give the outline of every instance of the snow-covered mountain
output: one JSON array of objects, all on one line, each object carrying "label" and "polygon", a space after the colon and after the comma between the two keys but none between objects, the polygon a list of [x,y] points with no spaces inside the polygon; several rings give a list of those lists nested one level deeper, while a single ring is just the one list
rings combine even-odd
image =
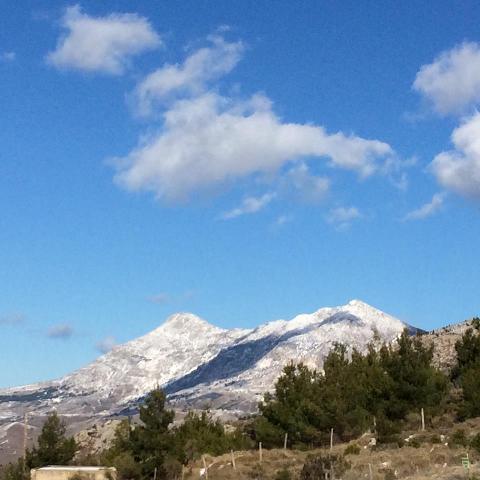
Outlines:
[{"label": "snow-covered mountain", "polygon": [[166,322],[149,334],[119,346],[87,366],[58,380],[22,387],[0,390],[0,451],[7,449],[13,454],[24,413],[30,413],[32,425],[40,425],[43,416],[55,408],[58,413],[68,418],[73,430],[82,428],[96,420],[132,410],[145,394],[158,385],[165,389],[172,403],[179,408],[208,406],[236,413],[252,411],[264,392],[272,388],[284,365],[293,360],[321,368],[324,357],[336,341],[362,350],[377,331],[382,340],[389,342],[395,339],[409,325],[356,299],[341,307],[323,308],[311,314],[302,314],[292,319],[269,322],[254,329],[221,329],[192,314],[180,313],[169,317]]}]

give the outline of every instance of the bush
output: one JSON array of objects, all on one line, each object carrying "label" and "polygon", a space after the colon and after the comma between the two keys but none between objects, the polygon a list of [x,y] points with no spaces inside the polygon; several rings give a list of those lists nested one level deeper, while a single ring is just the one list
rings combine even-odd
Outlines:
[{"label": "bush", "polygon": [[361,450],[360,446],[358,444],[354,443],[347,446],[344,452],[344,455],[359,455]]},{"label": "bush", "polygon": [[292,478],[292,477],[289,471],[285,468],[276,473],[275,480],[291,480]]},{"label": "bush", "polygon": [[333,470],[335,477],[341,477],[351,466],[349,462],[344,459],[346,458],[335,455],[326,454],[328,455],[308,456],[300,475],[300,480],[317,480],[326,478],[326,474],[328,474]]},{"label": "bush", "polygon": [[480,433],[478,433],[472,438],[470,442],[470,446],[475,450],[480,453]]},{"label": "bush", "polygon": [[420,439],[416,438],[414,438],[410,440],[408,444],[412,447],[415,448],[419,448],[421,447],[421,443]]},{"label": "bush", "polygon": [[468,441],[467,437],[464,430],[460,429],[454,432],[450,439],[450,445],[453,446],[458,446],[467,447],[469,442]]},{"label": "bush", "polygon": [[261,464],[257,463],[251,469],[248,473],[249,478],[253,479],[254,480],[263,480],[265,477],[265,473],[263,468]]},{"label": "bush", "polygon": [[396,478],[395,472],[391,469],[387,469],[385,473],[384,480],[395,480]]}]

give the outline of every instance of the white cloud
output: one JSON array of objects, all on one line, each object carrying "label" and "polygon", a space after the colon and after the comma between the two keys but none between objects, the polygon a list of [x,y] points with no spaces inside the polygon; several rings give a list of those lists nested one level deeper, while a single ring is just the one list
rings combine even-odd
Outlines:
[{"label": "white cloud", "polygon": [[363,217],[360,211],[356,207],[350,206],[352,207],[338,207],[331,210],[327,216],[327,222],[334,225],[339,229],[342,230],[347,228],[351,225],[352,221],[357,220]]},{"label": "white cloud", "polygon": [[11,62],[15,60],[16,58],[16,53],[12,51],[5,51],[7,52],[0,53],[0,60],[4,62]]},{"label": "white cloud", "polygon": [[59,324],[53,326],[48,329],[47,335],[49,338],[56,339],[67,339],[71,337],[73,335],[74,331],[73,327],[67,324]]},{"label": "white cloud", "polygon": [[431,201],[412,211],[407,214],[404,218],[405,221],[412,220],[419,220],[424,219],[433,215],[438,212],[444,203],[445,195],[444,193],[435,193],[432,198]]},{"label": "white cloud", "polygon": [[112,350],[117,344],[116,339],[112,336],[108,336],[103,339],[98,342],[97,341],[96,347],[101,353],[105,354]]},{"label": "white cloud", "polygon": [[160,38],[151,26],[147,19],[136,14],[125,14],[115,13],[102,17],[93,17],[82,13],[80,6],[76,5],[67,8],[61,23],[66,32],[58,41],[56,49],[47,55],[47,61],[58,68],[75,69],[90,72],[100,72],[117,75],[123,73],[131,58],[147,50],[159,47],[162,43]]},{"label": "white cloud", "polygon": [[176,200],[188,198],[192,193],[207,189],[254,174],[275,172],[288,163],[307,157],[316,157],[324,159],[332,166],[354,171],[364,177],[383,171],[394,153],[389,145],[377,140],[369,140],[353,135],[346,135],[341,132],[329,134],[320,126],[282,122],[274,113],[269,99],[261,95],[256,95],[243,102],[237,101],[212,93],[206,93],[194,98],[175,102],[171,108],[165,112],[163,128],[156,134],[146,139],[126,157],[113,162],[118,170],[114,178],[118,184],[131,191],[153,191],[158,199]]},{"label": "white cloud", "polygon": [[276,196],[274,193],[267,193],[259,197],[248,197],[243,200],[240,206],[234,209],[223,214],[222,218],[226,220],[235,218],[242,215],[255,213],[261,210],[267,206]]},{"label": "white cloud", "polygon": [[430,166],[439,183],[444,187],[465,196],[480,199],[480,113],[476,113],[453,131],[452,140],[455,148],[453,150],[442,152],[435,157]]},{"label": "white cloud", "polygon": [[330,182],[328,178],[320,176],[316,176],[311,174],[307,165],[303,161],[293,167],[286,175],[287,184],[293,186],[299,194],[300,198],[306,201],[315,203],[324,199],[330,188]]},{"label": "white cloud", "polygon": [[156,70],[144,78],[137,86],[134,93],[135,107],[139,114],[144,115],[150,114],[154,105],[158,102],[170,97],[175,93],[197,95],[205,91],[208,83],[231,71],[241,59],[244,48],[242,42],[226,42],[221,36],[210,36],[211,46],[199,49],[188,56],[183,64],[166,65]]},{"label": "white cloud", "polygon": [[480,102],[480,44],[471,42],[462,44],[440,54],[433,63],[422,66],[416,76],[413,87],[417,91],[424,95],[433,105],[436,111],[443,115],[454,113],[460,113],[473,104]]}]

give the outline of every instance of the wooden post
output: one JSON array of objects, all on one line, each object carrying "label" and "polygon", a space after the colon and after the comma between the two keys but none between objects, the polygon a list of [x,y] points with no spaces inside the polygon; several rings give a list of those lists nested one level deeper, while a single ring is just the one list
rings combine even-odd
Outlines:
[{"label": "wooden post", "polygon": [[259,460],[261,464],[263,457],[262,446],[262,442],[259,442]]},{"label": "wooden post", "polygon": [[202,455],[202,460],[204,468],[205,474],[205,478],[208,479],[208,470],[206,462],[205,457],[206,456]]},{"label": "wooden post", "polygon": [[23,449],[23,469],[26,474],[27,469],[26,460],[27,455],[28,437],[28,413],[24,413],[24,428]]},{"label": "wooden post", "polygon": [[373,480],[373,474],[372,467],[371,463],[367,464],[369,465],[369,480]]},{"label": "wooden post", "polygon": [[288,450],[287,449],[288,433],[285,433],[284,440],[284,450]]},{"label": "wooden post", "polygon": [[330,433],[330,450],[334,449],[333,448],[333,434],[334,430],[335,429],[331,428]]},{"label": "wooden post", "polygon": [[235,461],[234,452],[235,451],[231,450],[231,460],[233,469],[236,470],[236,466]]},{"label": "wooden post", "polygon": [[421,411],[421,417],[422,431],[425,431],[425,420],[424,413],[424,409],[422,406]]},{"label": "wooden post", "polygon": [[185,465],[182,464],[182,468],[181,479],[184,480],[185,474]]},{"label": "wooden post", "polygon": [[153,480],[156,480],[157,476],[157,467],[154,468],[154,473]]}]

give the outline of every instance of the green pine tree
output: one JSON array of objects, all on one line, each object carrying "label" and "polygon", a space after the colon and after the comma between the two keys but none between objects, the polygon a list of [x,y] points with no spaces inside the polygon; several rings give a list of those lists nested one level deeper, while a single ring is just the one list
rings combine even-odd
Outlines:
[{"label": "green pine tree", "polygon": [[47,417],[37,441],[37,446],[27,452],[27,464],[29,468],[36,468],[48,465],[68,465],[72,460],[77,449],[77,446],[73,437],[66,437],[66,425],[59,417],[55,411]]}]

